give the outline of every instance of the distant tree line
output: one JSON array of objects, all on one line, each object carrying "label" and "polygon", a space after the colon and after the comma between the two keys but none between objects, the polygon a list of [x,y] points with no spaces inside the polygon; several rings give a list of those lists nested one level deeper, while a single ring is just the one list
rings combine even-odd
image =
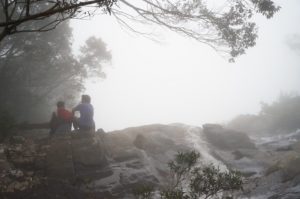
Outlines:
[{"label": "distant tree line", "polygon": [[240,115],[238,116],[230,122],[229,121],[228,127],[236,129],[242,131],[250,133],[259,134],[270,134],[289,133],[294,131],[300,128],[300,96],[294,95],[283,94],[274,102],[270,104],[265,103],[261,103],[261,109],[258,115]]}]

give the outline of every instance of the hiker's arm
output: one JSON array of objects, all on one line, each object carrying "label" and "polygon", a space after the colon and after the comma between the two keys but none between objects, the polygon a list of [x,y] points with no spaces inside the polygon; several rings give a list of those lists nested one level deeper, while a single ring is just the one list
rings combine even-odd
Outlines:
[{"label": "hiker's arm", "polygon": [[79,111],[79,108],[80,104],[78,105],[72,109],[72,115],[74,116],[76,111]]}]

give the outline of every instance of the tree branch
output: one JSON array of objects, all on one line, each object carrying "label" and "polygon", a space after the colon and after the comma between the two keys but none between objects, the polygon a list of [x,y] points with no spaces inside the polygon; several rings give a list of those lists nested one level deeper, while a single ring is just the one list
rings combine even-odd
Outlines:
[{"label": "tree branch", "polygon": [[0,27],[11,25],[19,24],[32,20],[37,19],[41,17],[46,17],[51,16],[58,13],[62,13],[66,11],[70,11],[70,10],[79,8],[84,6],[98,3],[102,1],[103,0],[91,0],[93,1],[80,2],[82,3],[75,4],[65,5],[67,6],[56,8],[60,5],[59,4],[55,4],[54,6],[43,12],[27,16],[24,17],[17,20],[13,20],[0,23]]}]

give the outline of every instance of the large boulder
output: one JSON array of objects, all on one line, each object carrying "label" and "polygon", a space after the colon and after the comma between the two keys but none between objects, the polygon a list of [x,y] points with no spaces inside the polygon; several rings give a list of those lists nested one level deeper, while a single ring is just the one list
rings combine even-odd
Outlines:
[{"label": "large boulder", "polygon": [[[298,142],[293,143],[291,147],[295,152],[300,153],[300,141],[296,141]],[[300,139],[299,138],[299,140],[300,140]]]},{"label": "large boulder", "polygon": [[108,161],[106,155],[106,150],[103,144],[101,139],[97,136],[85,134],[81,135],[82,134],[74,134],[71,139],[73,163],[77,178],[90,179],[88,180],[95,179],[100,179],[112,175],[112,171],[108,167]]},{"label": "large boulder", "polygon": [[49,141],[50,145],[49,150],[46,157],[47,161],[46,165],[47,177],[53,178],[56,179],[62,179],[73,180],[74,176],[75,176],[75,172],[73,164],[72,151],[72,147],[71,140],[69,135],[54,137]]},{"label": "large boulder", "polygon": [[76,133],[72,134],[68,134],[53,136],[50,141],[50,146],[49,151],[47,154],[47,176],[52,178],[59,179],[78,180],[78,178],[83,179],[99,179],[108,176],[112,174],[108,168],[108,163],[105,152],[106,150],[102,143],[102,139],[96,134],[82,133]]},{"label": "large boulder", "polygon": [[[283,182],[288,181],[293,179],[297,176],[300,175],[300,166],[299,168],[300,162],[300,157],[296,157],[298,156],[291,158],[285,162],[283,163],[282,167],[283,173],[282,180]],[[300,180],[299,178],[298,180]],[[299,183],[298,181],[297,183]]]},{"label": "large boulder", "polygon": [[169,139],[159,135],[160,134],[154,135],[148,135],[138,134],[136,137],[136,138],[133,143],[137,148],[142,149],[148,152],[153,154],[162,153],[166,151],[175,147],[175,145],[172,139]]},{"label": "large boulder", "polygon": [[220,149],[225,150],[234,150],[242,148],[245,149],[254,149],[255,145],[248,136],[247,134],[233,130],[228,129],[224,128],[220,125],[216,124],[206,124],[204,125],[203,126],[203,132],[209,142],[214,146]]}]

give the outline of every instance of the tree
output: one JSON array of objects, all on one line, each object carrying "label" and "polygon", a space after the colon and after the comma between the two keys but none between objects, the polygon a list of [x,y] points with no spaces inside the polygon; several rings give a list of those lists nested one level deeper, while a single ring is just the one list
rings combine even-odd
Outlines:
[{"label": "tree", "polygon": [[[122,25],[135,32],[140,32],[129,23],[134,22],[139,22],[143,24],[156,24],[178,33],[195,39],[210,46],[219,52],[228,54],[233,59],[238,56],[245,53],[246,49],[254,46],[257,36],[257,30],[256,25],[252,20],[255,13],[260,13],[270,19],[279,9],[272,0],[229,0],[225,6],[218,10],[211,9],[203,0],[187,0],[183,1],[179,0],[142,0],[138,1],[122,0],[42,0],[1,0],[0,15],[0,29],[0,42],[8,35],[24,32],[31,32],[35,31],[39,32],[53,30],[60,23],[65,20],[90,17],[97,13],[108,13],[113,15],[118,21]],[[29,28],[26,24],[33,20],[36,21],[42,21],[54,15],[57,16],[46,23],[34,28]]]},{"label": "tree", "polygon": [[[50,111],[57,100],[66,100],[68,106],[72,105],[75,99],[78,100],[78,95],[84,88],[84,80],[89,76],[102,74],[103,78],[102,63],[110,61],[111,57],[110,53],[107,49],[105,43],[100,39],[93,37],[88,40],[83,49],[90,53],[80,53],[79,58],[74,56],[72,52],[72,32],[69,24],[65,22],[55,30],[45,33],[39,33],[23,34],[18,36],[12,35],[2,43],[3,47],[0,51],[0,110],[7,110],[11,113],[20,121],[25,120],[44,121],[50,118]],[[87,58],[94,62],[87,64]],[[30,26],[35,27],[35,21]]]},{"label": "tree", "polygon": [[99,38],[93,36],[89,38],[88,38],[85,45],[81,47],[80,51],[81,53],[80,58],[79,56],[80,63],[85,69],[88,73],[85,74],[85,76],[94,77],[105,77],[105,75],[101,69],[102,69],[102,65],[103,61],[107,61],[111,60],[111,56],[110,52],[107,51],[106,44]]}]

